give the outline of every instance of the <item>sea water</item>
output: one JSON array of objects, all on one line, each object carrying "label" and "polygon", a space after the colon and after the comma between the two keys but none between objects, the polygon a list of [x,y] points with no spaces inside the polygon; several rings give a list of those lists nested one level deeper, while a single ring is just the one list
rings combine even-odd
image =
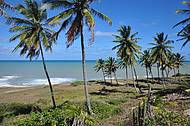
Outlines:
[{"label": "sea water", "polygon": [[[0,61],[0,87],[15,87],[30,86],[47,85],[48,83],[45,74],[43,70],[43,65],[41,61],[31,61],[33,62],[27,61]],[[82,66],[81,61],[75,60],[69,60],[65,61],[46,61],[48,73],[49,73],[51,80],[52,84],[64,84],[78,80],[82,80]],[[86,61],[88,80],[101,79],[102,79],[102,75],[101,71],[97,73],[94,70],[94,66],[96,62],[97,61]],[[135,67],[137,72],[138,78],[145,78],[145,70],[141,65],[137,64]],[[190,73],[190,62],[184,62],[184,65],[180,68],[180,72],[183,73]],[[121,79],[125,78],[125,69],[121,70],[117,70],[117,76],[120,80]],[[157,76],[157,72],[155,66],[153,69],[154,76]],[[129,78],[131,78],[130,69],[128,69],[129,74]],[[173,72],[170,73],[173,74]]]}]

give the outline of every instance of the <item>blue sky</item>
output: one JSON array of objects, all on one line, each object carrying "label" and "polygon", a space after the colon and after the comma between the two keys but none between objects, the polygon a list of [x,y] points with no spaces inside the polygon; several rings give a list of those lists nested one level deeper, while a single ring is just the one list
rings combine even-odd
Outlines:
[{"label": "blue sky", "polygon": [[[174,29],[171,27],[186,16],[180,15],[175,13],[175,10],[185,8],[185,6],[181,5],[182,0],[97,0],[97,2],[92,5],[94,8],[102,12],[107,15],[111,18],[113,22],[113,26],[110,26],[101,20],[96,18],[95,33],[95,40],[92,46],[88,46],[89,35],[86,29],[85,30],[86,52],[86,56],[88,60],[94,60],[100,58],[106,58],[110,56],[115,56],[115,52],[111,49],[115,45],[112,41],[114,40],[113,34],[116,34],[118,28],[122,25],[130,25],[133,32],[138,32],[140,33],[136,36],[141,38],[138,45],[142,46],[142,50],[152,47],[149,43],[153,42],[153,38],[157,32],[164,32],[169,35],[169,39],[177,40],[176,34],[180,27]],[[66,49],[65,42],[66,40],[63,31],[60,35],[56,45],[53,46],[53,53],[45,52],[45,58],[49,60],[81,60],[81,54],[80,41],[76,40],[74,44],[70,48]],[[0,17],[0,28],[1,26],[0,35],[0,60],[23,60],[27,59],[24,56],[22,57],[19,56],[19,52],[13,53],[12,54],[12,50],[17,43],[17,41],[9,43],[10,36],[14,33],[9,33],[8,30],[9,26],[4,24],[4,20]],[[190,48],[190,44],[187,44],[182,50],[180,50],[183,42],[179,41],[174,43],[174,51],[181,53],[185,56],[186,60],[190,60],[190,54],[189,50]],[[21,0],[7,0],[8,3],[15,5],[21,2]],[[49,17],[55,15],[57,11],[55,12],[51,11],[49,14]]]}]

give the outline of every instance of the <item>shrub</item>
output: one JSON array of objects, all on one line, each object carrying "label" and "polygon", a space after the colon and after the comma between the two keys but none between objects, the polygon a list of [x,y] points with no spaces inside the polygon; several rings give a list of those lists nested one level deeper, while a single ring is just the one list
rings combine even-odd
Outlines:
[{"label": "shrub", "polygon": [[120,108],[116,107],[113,105],[111,105],[107,103],[99,101],[95,102],[92,102],[92,109],[96,116],[100,119],[102,119],[110,117],[119,113],[122,111]]},{"label": "shrub", "polygon": [[149,126],[161,125],[162,126],[188,126],[189,124],[189,120],[190,122],[189,118],[187,118],[184,116],[176,112],[173,112],[165,110],[159,109],[158,108],[155,110],[155,114],[152,118],[148,118],[144,119],[146,120],[146,125]]},{"label": "shrub", "polygon": [[75,105],[73,105],[69,103],[66,103],[54,109],[44,110],[43,112],[31,113],[30,116],[24,118],[22,117],[17,119],[17,121],[13,123],[13,125],[22,126],[67,126],[79,124],[86,125],[94,125],[95,123],[92,117],[90,116],[79,107]]},{"label": "shrub", "polygon": [[0,123],[2,123],[4,118],[9,117],[18,116],[16,115],[24,114],[28,114],[32,112],[33,111],[41,111],[41,109],[37,106],[31,104],[27,104],[13,103],[9,104],[7,103],[4,103],[0,104]]}]

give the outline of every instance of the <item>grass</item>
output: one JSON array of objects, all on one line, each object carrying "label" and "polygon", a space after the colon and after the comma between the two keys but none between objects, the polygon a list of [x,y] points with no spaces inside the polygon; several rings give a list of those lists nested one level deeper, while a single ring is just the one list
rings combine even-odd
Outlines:
[{"label": "grass", "polygon": [[[147,85],[144,81],[139,82],[142,88],[143,88],[144,94],[137,94],[132,86],[127,87],[124,80],[119,80],[120,86],[114,85],[110,85],[108,82],[105,86],[101,81],[89,81],[89,90],[90,96],[92,103],[92,108],[95,115],[94,116],[99,125],[124,125],[125,122],[129,121],[131,110],[133,107],[137,106],[140,101],[144,98],[146,98],[147,90],[148,90]],[[27,115],[35,110],[37,111],[46,110],[52,106],[50,97],[49,88],[47,85],[42,87],[26,88],[0,88],[0,121],[4,126],[9,122],[14,119],[18,116]],[[185,109],[189,109],[190,103],[190,99],[169,101],[163,101],[163,99],[167,99],[172,94],[181,94],[182,91],[187,93],[182,95],[188,95],[188,92],[184,91],[188,89],[189,76],[184,76],[183,80],[187,82],[186,84],[181,83],[177,84],[167,84],[165,89],[163,89],[163,86],[159,84],[152,84],[152,90],[153,94],[152,98],[156,100],[154,102],[155,106],[161,106],[171,111],[176,111],[182,114]],[[79,106],[85,111],[85,99],[83,89],[83,81],[76,81],[69,85],[55,85],[54,88],[55,96],[57,104],[62,104],[66,102]],[[128,81],[131,83],[128,85],[132,85],[132,81]]]}]

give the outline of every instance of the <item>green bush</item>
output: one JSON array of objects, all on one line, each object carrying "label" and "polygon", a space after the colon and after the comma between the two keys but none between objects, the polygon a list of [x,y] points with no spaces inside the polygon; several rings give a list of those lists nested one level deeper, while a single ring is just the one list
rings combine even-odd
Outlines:
[{"label": "green bush", "polygon": [[69,103],[66,103],[54,109],[45,110],[42,112],[32,113],[27,117],[23,118],[23,117],[18,118],[16,122],[13,123],[13,125],[22,126],[68,126],[79,123],[84,125],[88,125],[90,126],[95,124],[95,123],[92,117],[90,116],[79,107],[75,105],[73,105]]},{"label": "green bush", "polygon": [[109,104],[114,105],[118,105],[127,101],[127,100],[123,98],[118,98],[120,99],[112,99],[108,101]]},{"label": "green bush", "polygon": [[122,111],[120,108],[116,107],[115,106],[104,102],[98,101],[94,102],[92,102],[92,110],[99,119],[102,119],[110,117],[119,113]]},{"label": "green bush", "polygon": [[0,106],[0,123],[2,123],[4,118],[7,118],[15,116],[22,114],[28,114],[32,112],[33,111],[41,111],[41,109],[37,106],[31,104],[27,104],[11,103],[12,104],[5,103],[1,103]]},{"label": "green bush", "polygon": [[182,115],[176,112],[173,112],[165,110],[158,109],[155,111],[155,115],[151,118],[148,118],[148,117],[144,120],[146,120],[146,125],[149,126],[157,126],[155,125],[164,126],[189,126],[189,120],[190,122],[189,118]]}]

